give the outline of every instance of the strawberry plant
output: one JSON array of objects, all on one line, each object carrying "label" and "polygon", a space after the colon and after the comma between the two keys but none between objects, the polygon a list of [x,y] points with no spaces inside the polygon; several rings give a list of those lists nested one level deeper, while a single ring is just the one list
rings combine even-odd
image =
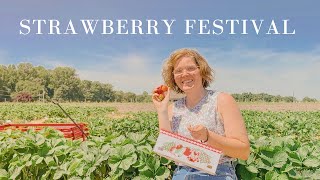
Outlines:
[{"label": "strawberry plant", "polygon": [[[158,127],[157,116],[155,112],[135,113],[130,113],[125,117],[118,119],[111,119],[106,115],[116,109],[106,107],[78,106],[66,104],[66,111],[79,122],[86,122],[90,127],[90,136],[87,141],[65,139],[61,133],[50,128],[46,128],[38,132],[31,130],[24,132],[10,130],[0,131],[0,179],[29,179],[33,180],[44,179],[122,179],[171,179],[173,171],[176,167],[175,163],[157,155],[152,150],[158,135]],[[245,161],[238,160],[236,168],[239,179],[317,179],[320,175],[320,112],[272,112],[242,111],[250,138],[251,152],[249,159]],[[66,118],[56,106],[45,104],[4,103],[0,105],[0,118],[25,121],[47,117],[49,122],[66,122]],[[191,149],[186,149],[178,145],[169,145],[163,148],[170,148],[174,151],[181,151],[187,155],[193,160],[202,159],[203,157],[197,157]]]}]

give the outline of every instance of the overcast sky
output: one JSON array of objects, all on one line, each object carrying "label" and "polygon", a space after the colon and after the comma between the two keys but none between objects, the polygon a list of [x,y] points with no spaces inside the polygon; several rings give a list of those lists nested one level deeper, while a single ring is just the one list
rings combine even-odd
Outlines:
[{"label": "overcast sky", "polygon": [[[0,8],[0,64],[18,64],[22,62],[29,62],[36,66],[40,65],[50,69],[60,66],[69,66],[75,68],[81,79],[95,80],[106,83],[111,83],[116,90],[131,91],[136,93],[149,92],[156,86],[162,83],[161,70],[163,62],[173,50],[185,47],[196,48],[208,61],[215,71],[216,79],[210,88],[231,93],[251,92],[256,93],[264,92],[275,95],[290,96],[294,94],[299,100],[306,96],[320,99],[320,37],[318,33],[320,28],[320,13],[318,9],[320,5],[319,1],[268,1],[264,2],[250,1],[243,2],[209,1],[142,1],[98,1],[21,1],[14,0],[2,2]],[[124,19],[128,20],[128,32],[131,19],[141,20],[143,33],[147,32],[147,19],[157,20],[159,34],[127,35],[112,34],[106,35],[100,34],[103,30],[101,21],[97,23],[96,29],[93,35],[85,33],[81,23],[81,19],[111,20]],[[206,31],[218,30],[213,27],[212,22],[217,19],[225,20],[230,19],[247,20],[247,35],[242,35],[242,24],[235,25],[235,34],[229,34],[231,28],[224,23],[224,32],[220,35],[199,35],[199,23],[195,24],[190,36],[185,34],[185,19],[205,19],[211,21]],[[49,35],[49,19],[59,20],[59,27],[62,33],[66,31],[70,19],[78,35]],[[22,19],[30,20],[39,19],[48,21],[42,27],[43,35],[37,35],[37,25],[28,24],[31,32],[27,35],[19,35],[20,30],[27,32],[19,25]],[[172,26],[172,35],[165,34],[166,27],[162,19],[175,20]],[[273,19],[280,35],[266,34]],[[284,27],[283,23],[284,19],[289,19],[287,32],[295,31],[295,35],[283,35]],[[250,20],[257,20],[258,25],[263,18],[259,34],[257,35]]]}]

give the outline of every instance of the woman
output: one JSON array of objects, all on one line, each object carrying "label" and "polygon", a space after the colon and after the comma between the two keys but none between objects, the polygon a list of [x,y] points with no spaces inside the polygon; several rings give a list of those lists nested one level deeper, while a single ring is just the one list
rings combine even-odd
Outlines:
[{"label": "woman", "polygon": [[[152,97],[155,106],[157,110],[159,122],[159,128],[174,132],[184,136],[198,140],[222,151],[223,155],[220,160],[217,168],[216,175],[210,175],[192,168],[185,166],[179,164],[173,175],[173,179],[237,179],[232,161],[236,158],[246,160],[250,153],[250,146],[244,122],[239,109],[233,97],[226,93],[206,89],[213,80],[213,71],[210,67],[207,62],[197,51],[190,49],[179,49],[171,54],[164,64],[162,75],[166,84],[168,85],[169,89],[162,101],[159,101],[158,94],[154,93]],[[176,92],[185,94],[186,96],[169,105],[170,92],[172,89]]]}]

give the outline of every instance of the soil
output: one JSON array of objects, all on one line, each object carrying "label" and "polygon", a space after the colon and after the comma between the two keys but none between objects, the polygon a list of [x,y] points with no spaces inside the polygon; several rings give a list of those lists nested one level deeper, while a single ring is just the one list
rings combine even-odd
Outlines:
[{"label": "soil", "polygon": [[[248,110],[267,111],[320,111],[320,103],[238,103],[239,108],[242,110]],[[108,103],[104,105],[106,106],[115,107],[121,113],[133,112],[137,112],[141,111],[143,112],[156,111],[152,103]]]}]

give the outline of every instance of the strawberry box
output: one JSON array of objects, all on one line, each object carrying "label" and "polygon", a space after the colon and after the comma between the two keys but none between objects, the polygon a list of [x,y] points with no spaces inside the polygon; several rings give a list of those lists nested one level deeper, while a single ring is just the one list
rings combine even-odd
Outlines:
[{"label": "strawberry box", "polygon": [[183,165],[189,166],[207,173],[214,175],[216,171],[222,152],[211,147],[205,144],[189,138],[184,137],[180,135],[169,132],[165,130],[160,130],[159,136],[158,136],[156,144],[153,149],[158,155],[165,157],[170,160],[177,162]]}]

